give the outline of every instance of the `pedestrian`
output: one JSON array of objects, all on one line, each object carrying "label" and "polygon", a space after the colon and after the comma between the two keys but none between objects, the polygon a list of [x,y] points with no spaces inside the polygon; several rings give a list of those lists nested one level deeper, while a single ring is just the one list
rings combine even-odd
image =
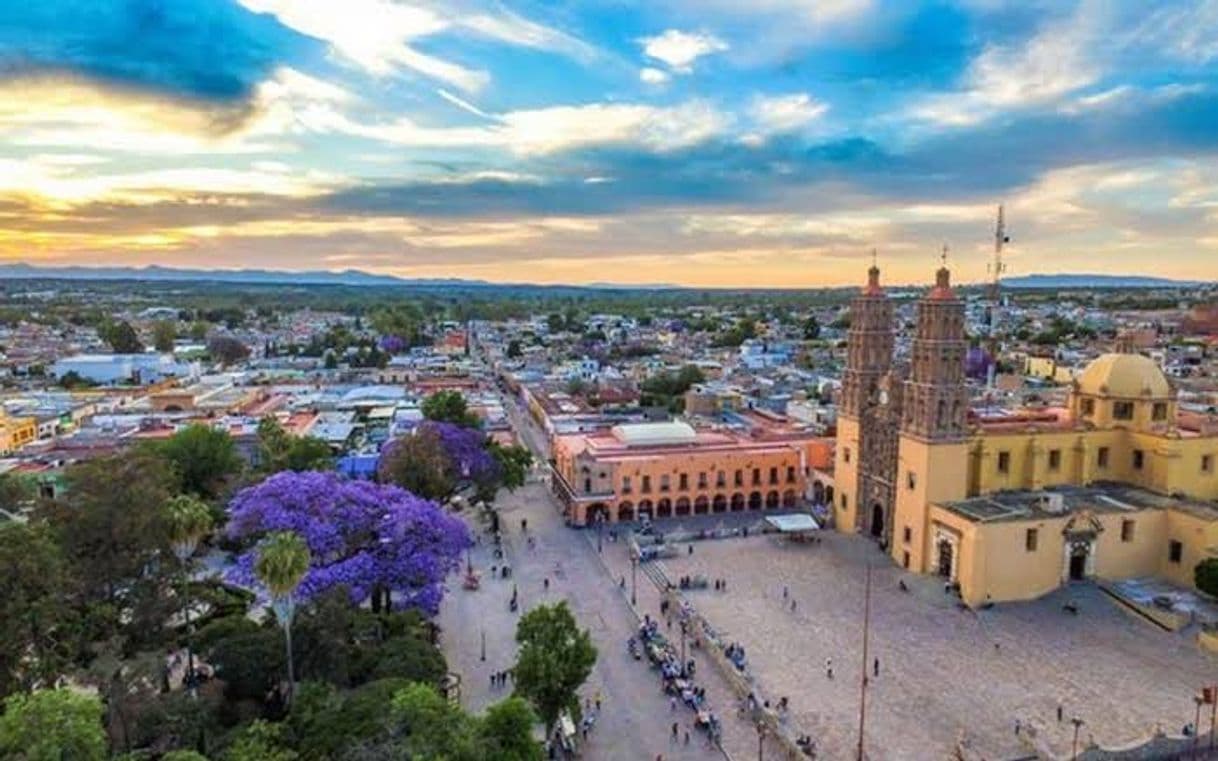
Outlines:
[{"label": "pedestrian", "polygon": [[[675,696],[670,696],[670,702],[669,700],[670,708],[670,712],[675,712],[677,708],[677,700]],[[675,735],[675,728],[674,733]]]},{"label": "pedestrian", "polygon": [[792,598],[790,608],[792,612],[796,612],[796,601]]},{"label": "pedestrian", "polygon": [[521,521],[521,529],[522,533],[528,532],[527,531],[527,519],[522,518]]},{"label": "pedestrian", "polygon": [[596,710],[599,714],[602,704],[602,696],[600,691],[598,690],[596,694],[595,700],[595,704]]},{"label": "pedestrian", "polygon": [[496,687],[495,686],[496,679],[496,675],[497,674],[493,673],[490,676],[490,683],[492,688]]},{"label": "pedestrian", "polygon": [[694,551],[693,545],[689,543],[688,548],[688,555],[692,555]]},{"label": "pedestrian", "polygon": [[825,666],[826,674],[829,679],[832,679],[832,669],[833,669],[831,656],[825,659]]},{"label": "pedestrian", "polygon": [[545,591],[548,591],[549,587],[549,581],[548,577],[544,577],[546,578],[543,578],[543,587]]},{"label": "pedestrian", "polygon": [[879,670],[879,660],[877,656],[873,662],[873,676],[878,678]]},{"label": "pedestrian", "polygon": [[674,741],[678,738],[679,732],[679,722],[673,722],[672,727],[672,738]]},{"label": "pedestrian", "polygon": [[789,595],[789,591],[787,586],[785,585],[783,586],[782,595],[784,600],[788,599]]},{"label": "pedestrian", "polygon": [[1021,723],[1020,719],[1016,718],[1015,720],[1014,729],[1016,735],[1019,735],[1021,731]]},{"label": "pedestrian", "polygon": [[684,745],[687,746],[690,744],[690,734],[688,730],[686,730],[684,734]]},{"label": "pedestrian", "polygon": [[1060,701],[1057,705],[1056,712],[1057,722],[1060,723],[1063,721],[1063,707]]}]

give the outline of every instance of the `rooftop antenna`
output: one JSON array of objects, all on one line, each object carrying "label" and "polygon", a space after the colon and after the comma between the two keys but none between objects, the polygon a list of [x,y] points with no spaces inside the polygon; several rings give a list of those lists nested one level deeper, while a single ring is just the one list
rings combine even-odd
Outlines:
[{"label": "rooftop antenna", "polygon": [[941,258],[942,264],[946,268],[949,251],[949,247],[947,243],[944,243],[942,247]]},{"label": "rooftop antenna", "polygon": [[991,275],[988,297],[989,303],[987,313],[987,350],[990,360],[987,370],[987,388],[993,390],[998,352],[998,315],[1001,305],[1001,278],[1006,269],[1002,256],[1004,246],[1011,241],[1006,232],[1004,213],[1004,206],[998,205],[994,242],[995,241],[993,262],[986,267]]}]

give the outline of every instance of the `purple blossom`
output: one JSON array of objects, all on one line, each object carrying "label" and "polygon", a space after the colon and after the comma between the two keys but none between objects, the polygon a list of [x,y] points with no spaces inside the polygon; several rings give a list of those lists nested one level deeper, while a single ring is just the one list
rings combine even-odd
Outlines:
[{"label": "purple blossom", "polygon": [[[354,604],[363,603],[377,588],[389,588],[395,607],[412,607],[435,615],[443,595],[445,577],[459,565],[461,554],[472,542],[464,524],[432,503],[395,486],[346,479],[333,472],[286,472],[275,475],[238,493],[230,503],[227,533],[237,539],[255,538],[274,531],[291,530],[305,539],[312,555],[312,566],[300,584],[299,595],[305,599],[339,586],[347,586]],[[241,554],[230,576],[241,583],[256,584],[253,572],[256,549]]]},{"label": "purple blossom", "polygon": [[419,432],[434,432],[438,437],[444,451],[449,460],[457,481],[466,481],[478,484],[497,482],[500,474],[500,465],[487,449],[487,437],[482,431],[445,422],[427,421],[420,425]]},{"label": "purple blossom", "polygon": [[391,354],[399,354],[405,351],[408,347],[406,340],[399,336],[395,335],[386,335],[381,337],[379,343],[381,350]]}]

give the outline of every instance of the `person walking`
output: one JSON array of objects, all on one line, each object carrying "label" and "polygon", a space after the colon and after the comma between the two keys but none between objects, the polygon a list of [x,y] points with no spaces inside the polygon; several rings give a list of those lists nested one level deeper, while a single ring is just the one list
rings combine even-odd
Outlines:
[{"label": "person walking", "polygon": [[687,748],[690,743],[690,733],[687,729],[684,734],[684,744]]},{"label": "person walking", "polygon": [[1060,723],[1063,721],[1063,707],[1060,701],[1057,705],[1056,712],[1057,722]]},{"label": "person walking", "polygon": [[548,577],[544,577],[543,580],[543,589],[548,592],[549,586],[549,581]]},{"label": "person walking", "polygon": [[789,591],[788,587],[784,584],[782,591],[782,595],[784,600],[787,600],[789,596]]},{"label": "person walking", "polygon": [[790,606],[791,612],[795,613],[797,604],[795,600],[793,599],[792,598]]},{"label": "person walking", "polygon": [[833,671],[832,660],[830,656],[825,659],[825,665],[826,675],[828,679],[833,679]]},{"label": "person walking", "polygon": [[877,656],[873,662],[873,676],[878,678],[879,672],[879,660]]},{"label": "person walking", "polygon": [[673,722],[671,729],[671,737],[674,742],[678,739],[679,733],[679,722]]}]

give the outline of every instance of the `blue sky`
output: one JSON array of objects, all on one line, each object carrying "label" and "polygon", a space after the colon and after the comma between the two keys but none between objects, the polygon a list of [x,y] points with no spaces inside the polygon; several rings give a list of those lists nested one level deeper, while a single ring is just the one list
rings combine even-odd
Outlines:
[{"label": "blue sky", "polygon": [[30,262],[370,270],[410,276],[553,282],[676,282],[701,285],[809,286],[857,282],[874,246],[892,280],[926,281],[945,242],[963,280],[984,279],[995,206],[1005,202],[1014,241],[1009,254],[1012,273],[1094,271],[1218,278],[1218,0],[1142,3],[969,0],[929,3],[864,0],[653,0],[396,2],[392,0],[47,0],[0,6],[0,258]]}]

